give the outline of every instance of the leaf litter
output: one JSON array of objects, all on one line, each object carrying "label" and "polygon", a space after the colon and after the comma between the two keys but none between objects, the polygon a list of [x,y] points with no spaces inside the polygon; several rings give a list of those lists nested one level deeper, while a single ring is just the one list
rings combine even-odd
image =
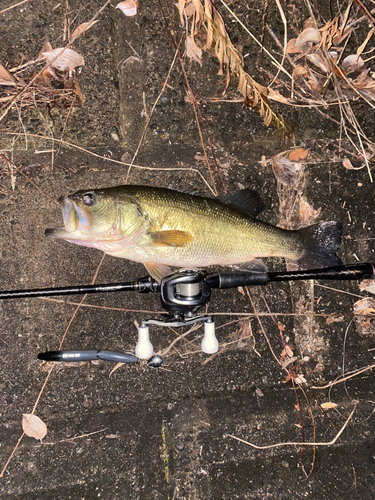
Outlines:
[{"label": "leaf litter", "polygon": [[47,426],[39,417],[34,414],[23,414],[22,423],[22,427],[26,435],[34,438],[41,441],[46,436],[47,432]]},{"label": "leaf litter", "polygon": [[[33,61],[2,71],[3,66],[0,65],[0,99],[0,103],[8,104],[8,110],[17,104],[19,108],[36,107],[67,108],[73,106],[81,106],[84,101],[84,97],[81,92],[76,78],[77,74],[76,69],[84,65],[84,58],[72,49],[61,47],[53,50],[49,43],[42,50],[37,58]],[[9,74],[13,83],[8,83],[5,88],[1,82]]]}]

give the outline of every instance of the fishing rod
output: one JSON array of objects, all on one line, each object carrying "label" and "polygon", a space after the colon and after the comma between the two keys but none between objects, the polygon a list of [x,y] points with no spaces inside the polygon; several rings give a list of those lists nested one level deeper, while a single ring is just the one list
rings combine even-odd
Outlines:
[{"label": "fishing rod", "polygon": [[148,276],[135,281],[110,284],[87,285],[53,288],[6,291],[0,291],[0,300],[5,299],[27,298],[110,292],[136,291],[140,293],[159,293],[162,307],[166,312],[165,318],[159,320],[155,319],[142,320],[138,328],[138,342],[135,349],[135,356],[131,354],[100,350],[49,351],[39,354],[37,358],[48,361],[62,361],[67,362],[93,360],[99,359],[127,363],[137,362],[141,359],[148,359],[148,365],[152,367],[160,367],[164,361],[161,357],[153,354],[153,347],[149,338],[149,325],[178,327],[204,321],[204,334],[201,346],[203,352],[212,354],[218,351],[218,342],[215,335],[215,324],[212,315],[197,315],[198,309],[210,301],[211,289],[227,289],[245,286],[266,285],[271,282],[281,282],[313,279],[318,280],[354,280],[373,279],[375,275],[375,265],[371,263],[363,263],[308,270],[276,272],[251,272],[247,271],[217,272],[209,274],[204,269],[181,269],[165,277],[160,282]]}]

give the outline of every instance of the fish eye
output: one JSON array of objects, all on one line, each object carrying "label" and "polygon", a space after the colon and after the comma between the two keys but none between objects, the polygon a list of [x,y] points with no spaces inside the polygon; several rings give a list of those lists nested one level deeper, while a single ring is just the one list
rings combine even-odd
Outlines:
[{"label": "fish eye", "polygon": [[94,201],[94,194],[92,193],[86,193],[82,196],[82,200],[84,204],[89,206],[93,205]]}]

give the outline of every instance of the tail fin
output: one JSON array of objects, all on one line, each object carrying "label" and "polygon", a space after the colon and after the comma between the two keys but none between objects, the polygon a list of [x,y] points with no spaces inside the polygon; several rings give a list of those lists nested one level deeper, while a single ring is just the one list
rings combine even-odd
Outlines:
[{"label": "tail fin", "polygon": [[310,269],[335,266],[341,265],[342,261],[337,257],[335,253],[339,246],[341,241],[342,227],[342,223],[331,221],[317,224],[298,230],[303,242],[303,254],[297,262],[298,265],[306,269]]}]

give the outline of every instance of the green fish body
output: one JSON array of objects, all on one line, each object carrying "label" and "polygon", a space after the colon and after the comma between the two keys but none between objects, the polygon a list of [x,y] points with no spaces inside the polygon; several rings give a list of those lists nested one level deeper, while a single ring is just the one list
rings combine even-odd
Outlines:
[{"label": "green fish body", "polygon": [[82,191],[60,198],[65,228],[46,229],[46,236],[63,239],[81,245],[97,248],[110,255],[143,263],[152,276],[160,279],[171,271],[168,266],[190,268],[213,266],[245,266],[259,257],[284,257],[298,263],[301,267],[312,268],[338,265],[342,263],[335,254],[341,239],[341,224],[334,222],[321,223],[295,231],[285,230],[258,220],[254,217],[262,207],[260,197],[253,191],[246,189],[212,199],[168,189],[128,185],[110,188]]}]

